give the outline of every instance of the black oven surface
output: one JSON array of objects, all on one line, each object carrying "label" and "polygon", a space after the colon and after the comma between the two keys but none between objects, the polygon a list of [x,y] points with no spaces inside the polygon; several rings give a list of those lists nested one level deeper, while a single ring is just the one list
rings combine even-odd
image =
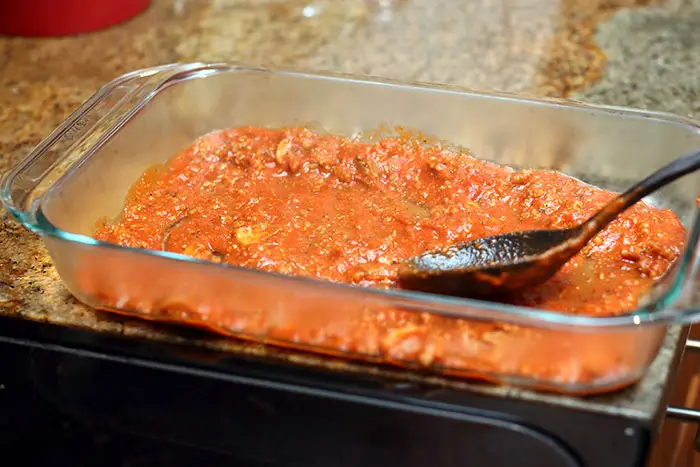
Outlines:
[{"label": "black oven surface", "polygon": [[375,375],[354,375],[240,357],[227,357],[224,365],[215,359],[201,359],[200,365],[182,359],[182,353],[157,345],[136,345],[125,339],[103,336],[93,332],[0,317],[0,442],[6,466],[189,466],[205,465],[228,466],[377,467],[521,466],[526,467],[643,466],[659,417],[616,407],[614,395],[583,402],[554,404],[550,395],[539,398],[509,397],[492,390],[464,390],[398,382]]}]

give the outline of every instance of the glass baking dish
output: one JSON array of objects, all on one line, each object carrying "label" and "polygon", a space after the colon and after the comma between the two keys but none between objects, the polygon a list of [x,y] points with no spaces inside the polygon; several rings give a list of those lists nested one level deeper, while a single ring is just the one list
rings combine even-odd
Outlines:
[{"label": "glass baking dish", "polygon": [[[516,167],[554,169],[606,189],[619,190],[700,144],[700,128],[690,120],[662,114],[552,100],[529,99],[501,93],[480,93],[445,86],[399,83],[387,80],[253,68],[232,64],[171,64],[125,74],[100,89],[9,173],[2,182],[2,202],[20,222],[43,237],[60,276],[73,295],[90,306],[153,320],[184,322],[243,339],[457,377],[476,378],[568,393],[599,393],[626,386],[641,377],[657,353],[669,324],[698,321],[697,279],[700,227],[696,197],[700,190],[700,174],[689,175],[648,198],[648,203],[673,209],[688,229],[685,249],[676,264],[634,313],[613,317],[576,316],[494,303],[402,291],[381,291],[204,262],[170,252],[141,250],[102,243],[90,237],[99,218],[118,216],[128,190],[146,168],[169,159],[200,136],[214,130],[238,126],[308,126],[331,134],[360,138],[396,126],[413,129],[458,147],[469,148],[476,157]],[[400,327],[365,328],[363,317],[380,313],[400,313],[404,318]],[[215,311],[219,316],[215,323],[207,321]]]}]

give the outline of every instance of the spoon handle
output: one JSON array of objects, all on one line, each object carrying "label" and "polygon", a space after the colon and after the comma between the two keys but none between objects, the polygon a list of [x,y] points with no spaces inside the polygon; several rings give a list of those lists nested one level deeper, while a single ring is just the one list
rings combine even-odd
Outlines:
[{"label": "spoon handle", "polygon": [[610,202],[583,224],[584,236],[590,239],[604,228],[620,214],[654,191],[683,176],[700,169],[700,147],[691,152],[671,162],[633,186]]}]

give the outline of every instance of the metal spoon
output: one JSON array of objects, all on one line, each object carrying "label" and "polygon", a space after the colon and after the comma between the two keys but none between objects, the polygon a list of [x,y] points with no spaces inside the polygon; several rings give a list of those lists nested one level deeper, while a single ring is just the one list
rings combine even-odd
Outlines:
[{"label": "metal spoon", "polygon": [[611,201],[586,221],[575,227],[567,229],[522,231],[492,236],[450,246],[443,249],[432,250],[406,260],[400,267],[398,277],[400,285],[405,288],[439,294],[466,297],[478,297],[494,295],[509,295],[522,289],[538,285],[550,278],[597,234],[620,214],[646,196],[667,184],[700,168],[700,148],[671,162]]}]

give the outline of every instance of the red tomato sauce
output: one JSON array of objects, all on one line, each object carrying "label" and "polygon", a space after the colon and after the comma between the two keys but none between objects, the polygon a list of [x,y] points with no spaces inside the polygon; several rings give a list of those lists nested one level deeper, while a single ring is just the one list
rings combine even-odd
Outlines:
[{"label": "red tomato sauce", "polygon": [[[565,228],[582,222],[615,195],[553,171],[510,169],[436,146],[430,147],[400,138],[389,138],[370,144],[333,136],[320,135],[301,128],[282,129],[236,128],[205,135],[165,164],[148,170],[129,192],[121,217],[101,224],[94,235],[95,239],[126,246],[175,252],[210,261],[280,273],[377,288],[395,288],[399,262],[427,250],[494,234],[530,229]],[[638,203],[605,229],[551,280],[509,301],[515,304],[572,314],[603,316],[622,314],[635,308],[641,295],[666,272],[682,251],[685,229],[673,212]],[[594,367],[559,371],[550,377],[576,381],[614,372],[619,360],[612,357]],[[406,313],[398,310],[368,319],[383,329],[405,329]],[[447,365],[450,357],[447,345],[441,354],[433,350],[426,364],[424,354],[402,355],[397,360],[418,360],[418,366]],[[528,377],[533,370],[507,368],[490,356],[487,371],[506,371]],[[390,348],[396,337],[386,338],[377,358],[398,353]],[[478,336],[490,335],[503,326],[479,324]],[[425,324],[427,317],[409,318],[411,334]],[[210,327],[225,332],[226,326],[216,324],[217,317],[205,317]],[[277,335],[277,340],[300,341],[292,328],[287,335]],[[480,369],[467,361],[450,365],[470,371]],[[349,336],[343,346],[352,350],[359,346]],[[190,310],[182,321],[197,321],[196,313]],[[251,323],[244,334],[259,334]],[[101,292],[104,300],[115,302],[117,298]]]}]

